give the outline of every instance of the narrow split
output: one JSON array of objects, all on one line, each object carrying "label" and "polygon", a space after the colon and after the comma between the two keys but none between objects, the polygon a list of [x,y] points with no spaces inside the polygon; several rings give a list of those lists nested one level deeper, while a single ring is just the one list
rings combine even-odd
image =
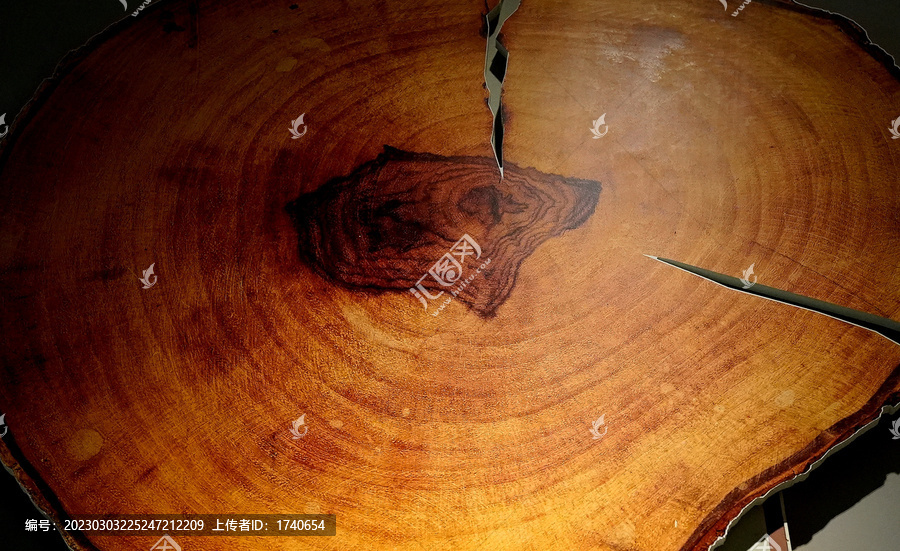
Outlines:
[{"label": "narrow split", "polygon": [[485,82],[489,93],[488,105],[493,116],[491,143],[500,172],[501,180],[503,176],[503,124],[501,110],[501,101],[502,87],[506,72],[508,59],[508,52],[499,40],[500,29],[504,23],[520,5],[521,0],[502,0],[486,15],[487,33],[487,43],[484,73]]}]

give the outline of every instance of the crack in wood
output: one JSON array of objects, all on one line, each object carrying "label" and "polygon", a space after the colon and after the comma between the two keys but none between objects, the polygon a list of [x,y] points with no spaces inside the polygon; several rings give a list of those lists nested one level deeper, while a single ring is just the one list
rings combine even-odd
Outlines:
[{"label": "crack in wood", "polygon": [[503,155],[503,135],[504,131],[501,100],[502,89],[508,63],[508,52],[501,42],[500,30],[503,24],[521,4],[520,0],[502,0],[485,16],[486,26],[487,42],[484,73],[485,83],[489,92],[488,105],[493,116],[491,143],[500,173],[501,180],[504,176]]}]

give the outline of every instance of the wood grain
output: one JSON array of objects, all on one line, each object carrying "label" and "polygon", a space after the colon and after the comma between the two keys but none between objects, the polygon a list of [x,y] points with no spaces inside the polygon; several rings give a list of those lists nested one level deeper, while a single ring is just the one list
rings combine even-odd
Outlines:
[{"label": "wood grain", "polygon": [[[900,402],[900,349],[874,334],[822,316],[728,291],[643,257],[650,253],[735,276],[754,262],[761,283],[900,320],[900,145],[887,130],[900,105],[899,75],[864,47],[850,25],[786,3],[753,1],[734,18],[716,1],[525,2],[503,28],[510,55],[504,95],[506,163],[519,167],[502,183],[489,175],[491,117],[484,102],[482,4],[472,1],[291,2],[163,0],[103,34],[67,62],[6,136],[0,168],[0,406],[10,428],[0,454],[54,518],[86,513],[335,513],[338,535],[332,538],[178,537],[185,550],[330,549],[519,549],[704,550],[745,504],[800,471],[877,415],[882,404]],[[479,241],[486,256],[510,266],[501,285],[480,284],[433,317],[407,289],[465,232]],[[393,193],[420,194],[389,233],[395,248],[370,249],[351,213],[389,204]],[[156,538],[67,534],[74,549],[147,550]],[[385,145],[415,154],[390,166],[413,172],[371,181],[349,177],[385,152]],[[145,291],[137,278],[154,262],[159,283]],[[528,207],[493,225],[497,204]],[[288,428],[303,413],[310,432],[294,441]],[[608,134],[593,140],[590,123],[605,112]],[[308,133],[293,141],[288,127],[303,113]],[[602,414],[608,430],[597,440],[589,430]],[[461,170],[460,178],[428,179],[432,171]],[[520,199],[531,185],[547,199]],[[503,236],[515,236],[516,247],[502,251]],[[338,180],[347,190],[326,197]]]},{"label": "wood grain", "polygon": [[[285,206],[297,232],[300,256],[313,269],[327,279],[361,291],[411,290],[427,310],[429,301],[454,287],[454,295],[482,317],[492,317],[513,290],[520,265],[547,239],[582,225],[595,209],[602,185],[594,181],[567,179],[509,165],[501,181],[494,159],[479,157],[446,158],[437,155],[406,152],[389,147],[374,160],[360,166],[349,177],[338,177]],[[482,249],[490,251],[489,265],[477,280],[469,265],[466,279],[460,280],[466,271],[465,261],[482,257]],[[424,270],[443,257],[449,277],[437,272],[423,277]],[[464,234],[471,240],[461,255],[447,253]]]}]

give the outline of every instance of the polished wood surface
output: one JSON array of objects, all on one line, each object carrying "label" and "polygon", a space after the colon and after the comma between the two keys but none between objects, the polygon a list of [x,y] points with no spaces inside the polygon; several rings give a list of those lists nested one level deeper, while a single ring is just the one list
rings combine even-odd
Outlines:
[{"label": "polished wood surface", "polygon": [[[491,116],[485,104],[483,2],[291,2],[163,0],[105,33],[68,61],[7,136],[0,159],[1,409],[10,428],[0,452],[35,500],[55,517],[91,513],[335,513],[338,535],[332,538],[178,537],[185,550],[330,549],[578,549],[670,551],[706,548],[748,502],[795,475],[900,398],[900,348],[878,335],[816,314],[730,291],[642,256],[658,255],[736,276],[752,264],[764,284],[900,321],[900,140],[891,140],[890,121],[900,115],[900,81],[845,23],[781,2],[751,2],[734,17],[717,1],[526,1],[502,28],[510,59],[504,92],[506,178],[500,182],[490,147]],[[466,232],[497,271],[482,272],[435,316],[439,302],[409,292]],[[146,550],[157,538],[84,535],[67,534],[73,549]],[[304,413],[307,434],[293,439],[290,424]],[[152,263],[158,280],[146,290],[139,279]],[[306,133],[294,140],[289,128],[302,113]],[[591,127],[604,114],[603,136],[595,139]]]}]

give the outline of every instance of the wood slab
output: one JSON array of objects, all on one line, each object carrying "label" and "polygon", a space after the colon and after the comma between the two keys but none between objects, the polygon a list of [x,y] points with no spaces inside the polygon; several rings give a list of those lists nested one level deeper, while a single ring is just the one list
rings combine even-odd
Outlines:
[{"label": "wood slab", "polygon": [[[79,514],[336,513],[337,536],[325,538],[178,537],[184,550],[415,549],[586,549],[642,551],[706,549],[749,502],[796,475],[900,399],[900,348],[875,334],[826,317],[728,290],[642,256],[653,254],[736,276],[751,265],[764,284],[900,321],[900,141],[891,140],[890,121],[900,116],[900,78],[849,23],[783,2],[727,3],[709,0],[614,1],[527,0],[502,28],[510,55],[504,94],[506,178],[500,181],[490,146],[491,119],[483,86],[485,4],[475,1],[164,0],[114,26],[68,60],[7,135],[0,158],[0,408],[9,426],[0,454],[35,500],[56,519]],[[156,538],[106,536],[66,533],[73,550],[147,550]],[[152,263],[158,280],[147,290],[139,280]],[[289,430],[302,414],[307,433],[297,440]],[[592,123],[605,114],[604,137],[593,138]]]}]

